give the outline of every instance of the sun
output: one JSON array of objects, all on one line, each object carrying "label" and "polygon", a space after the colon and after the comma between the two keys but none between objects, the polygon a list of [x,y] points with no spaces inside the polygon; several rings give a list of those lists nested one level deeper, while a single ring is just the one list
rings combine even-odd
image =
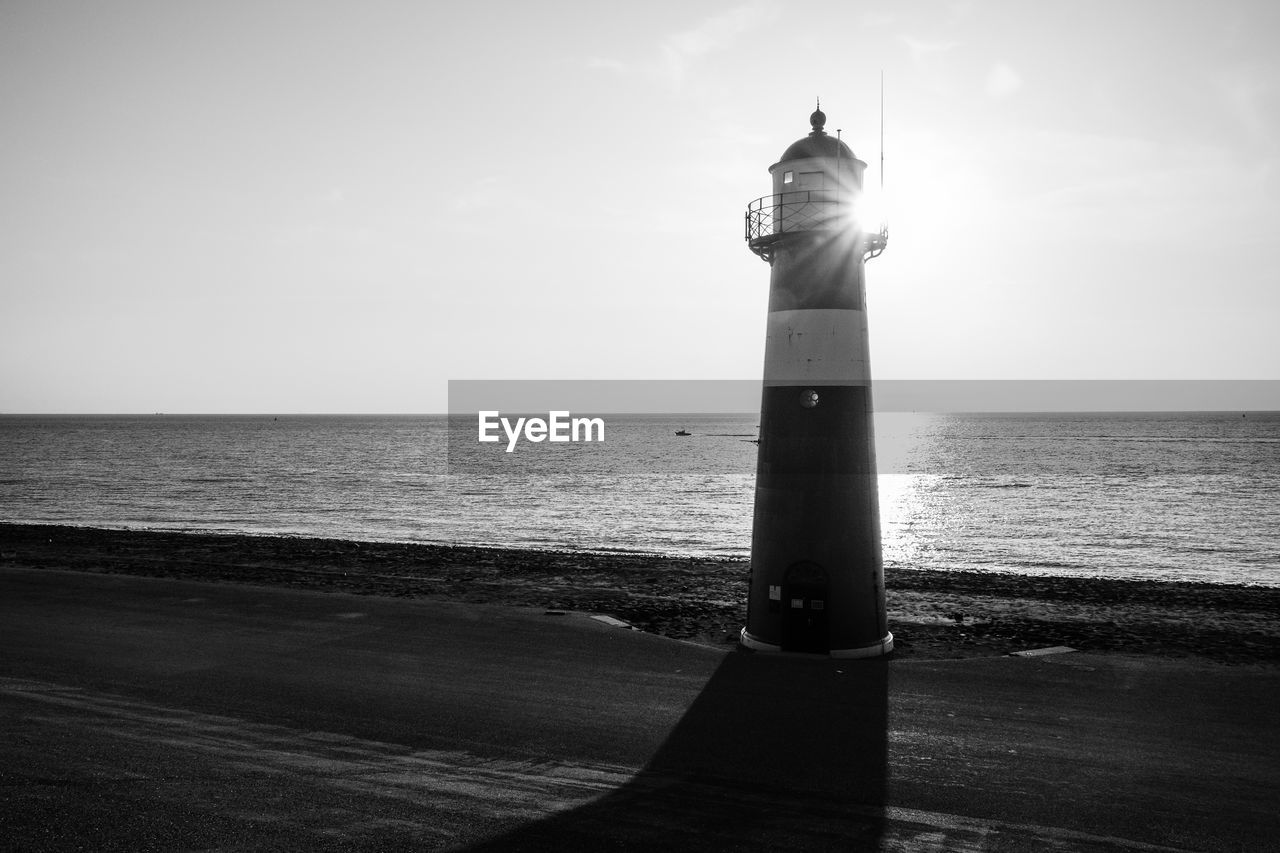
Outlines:
[{"label": "sun", "polygon": [[885,208],[883,195],[879,187],[867,187],[859,194],[853,203],[853,219],[860,231],[871,233],[877,232],[887,224],[887,212]]}]

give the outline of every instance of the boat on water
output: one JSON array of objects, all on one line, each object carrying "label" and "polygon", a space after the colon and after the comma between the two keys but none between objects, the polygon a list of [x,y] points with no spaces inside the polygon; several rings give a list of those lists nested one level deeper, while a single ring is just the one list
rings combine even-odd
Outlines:
[{"label": "boat on water", "polygon": [[675,435],[680,436],[690,436],[691,433],[683,429],[675,431]]}]

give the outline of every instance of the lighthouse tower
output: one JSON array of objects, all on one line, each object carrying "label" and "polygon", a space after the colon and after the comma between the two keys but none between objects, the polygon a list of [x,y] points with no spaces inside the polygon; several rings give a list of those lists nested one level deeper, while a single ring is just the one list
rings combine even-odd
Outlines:
[{"label": "lighthouse tower", "polygon": [[863,263],[885,249],[887,231],[870,231],[858,217],[865,166],[842,141],[825,133],[826,115],[819,109],[810,116],[812,132],[789,147],[771,168],[773,194],[751,202],[746,213],[747,246],[771,266],[747,622],[741,633],[741,644],[754,650],[817,653],[840,657],[871,657],[890,653],[894,641],[887,629],[880,536]]}]

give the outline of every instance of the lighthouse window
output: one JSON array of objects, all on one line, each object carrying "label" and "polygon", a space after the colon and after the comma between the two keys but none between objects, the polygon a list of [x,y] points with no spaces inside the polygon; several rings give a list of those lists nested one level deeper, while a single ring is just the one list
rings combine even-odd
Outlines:
[{"label": "lighthouse window", "polygon": [[821,189],[824,185],[824,174],[821,172],[801,172],[799,178],[799,185],[801,189]]},{"label": "lighthouse window", "polygon": [[791,171],[785,171],[783,179],[784,184],[791,184],[794,179],[794,173]]}]

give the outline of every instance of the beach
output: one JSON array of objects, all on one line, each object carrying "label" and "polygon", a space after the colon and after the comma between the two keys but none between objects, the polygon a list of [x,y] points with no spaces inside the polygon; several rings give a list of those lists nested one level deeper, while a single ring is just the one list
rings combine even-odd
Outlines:
[{"label": "beach", "polygon": [[[0,525],[1,711],[8,733],[0,753],[0,834],[21,850],[140,849],[557,851],[567,849],[1092,851],[1274,849],[1277,752],[1277,589],[908,571],[888,575],[889,620],[900,644],[886,662],[735,652],[747,566],[741,561],[28,525]],[[1079,651],[1015,657],[1009,653],[1057,646]]]},{"label": "beach", "polygon": [[[50,525],[0,524],[0,566],[145,576],[519,607],[610,616],[644,632],[721,648],[735,642],[745,619],[747,561],[685,558],[649,554],[548,551],[430,544],[367,542],[315,538],[111,529]],[[1090,652],[1203,658],[1227,664],[1280,662],[1280,588],[914,569],[889,572],[886,578],[888,613],[897,658],[923,660],[980,657],[1059,646]]]}]

